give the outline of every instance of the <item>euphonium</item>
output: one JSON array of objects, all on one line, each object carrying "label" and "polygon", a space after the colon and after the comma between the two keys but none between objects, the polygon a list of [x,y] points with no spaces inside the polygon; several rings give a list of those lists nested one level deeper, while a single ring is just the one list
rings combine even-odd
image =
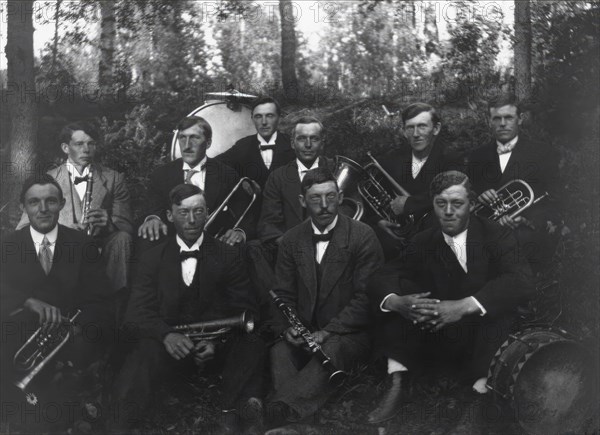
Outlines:
[{"label": "euphonium", "polygon": [[364,207],[362,202],[358,193],[357,185],[366,175],[364,169],[357,163],[346,157],[337,155],[335,158],[335,167],[334,174],[339,190],[344,194],[341,206],[349,205],[352,211],[352,218],[356,220],[360,220],[364,211]]},{"label": "euphonium", "polygon": [[249,333],[253,331],[255,326],[254,319],[244,311],[241,315],[232,317],[188,324],[177,325],[173,328],[178,332],[181,333],[189,338],[194,342],[205,340],[209,340],[218,338],[236,329]]},{"label": "euphonium", "polygon": [[519,179],[515,179],[507,183],[497,190],[497,194],[499,199],[490,206],[482,203],[478,204],[473,211],[475,215],[496,221],[507,215],[511,219],[515,218],[525,210],[542,199],[549,195],[547,192],[535,199],[534,191],[526,181]]},{"label": "euphonium", "polygon": [[[89,212],[91,207],[93,186],[93,176],[92,167],[91,164],[88,172],[86,188],[83,200],[82,211],[82,222],[85,223],[89,217]],[[93,226],[88,223],[86,231],[88,236],[91,236],[93,232]]]}]

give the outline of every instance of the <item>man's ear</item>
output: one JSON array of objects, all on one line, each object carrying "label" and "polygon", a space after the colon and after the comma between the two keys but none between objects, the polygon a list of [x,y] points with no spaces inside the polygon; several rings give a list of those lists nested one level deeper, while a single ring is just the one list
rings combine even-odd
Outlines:
[{"label": "man's ear", "polygon": [[66,203],[66,199],[64,198],[65,197],[61,198],[60,202],[60,206],[59,211],[63,209]]},{"label": "man's ear", "polygon": [[343,200],[344,194],[343,196],[343,191],[340,190],[338,194],[338,204],[342,204],[341,203]]},{"label": "man's ear", "polygon": [[25,212],[24,204],[23,203],[19,203],[19,208],[22,214],[23,213]]},{"label": "man's ear", "polygon": [[522,112],[518,114],[517,119],[517,123],[520,127],[522,125],[523,121],[523,114]]},{"label": "man's ear", "polygon": [[477,205],[477,201],[474,199],[470,199],[469,204],[469,210],[470,214],[472,214],[474,210]]},{"label": "man's ear", "polygon": [[63,142],[62,144],[61,142],[61,149],[63,152],[63,153],[68,155],[69,151],[69,145]]},{"label": "man's ear", "polygon": [[442,125],[441,122],[438,122],[434,127],[433,131],[433,135],[436,136],[440,133]]},{"label": "man's ear", "polygon": [[300,194],[299,197],[299,201],[301,205],[303,208],[307,208],[307,204],[304,195]]},{"label": "man's ear", "polygon": [[173,215],[171,210],[169,209],[170,210],[166,210],[166,215],[169,222],[173,222]]},{"label": "man's ear", "polygon": [[210,147],[212,143],[212,139],[208,139],[210,140],[207,140],[207,144],[206,149],[210,148]]}]

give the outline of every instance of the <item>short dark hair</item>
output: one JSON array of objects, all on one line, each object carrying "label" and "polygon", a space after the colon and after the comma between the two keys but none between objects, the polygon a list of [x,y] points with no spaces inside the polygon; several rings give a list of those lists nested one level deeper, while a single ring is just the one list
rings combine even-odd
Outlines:
[{"label": "short dark hair", "polygon": [[203,130],[204,136],[206,140],[211,140],[212,136],[212,129],[209,123],[203,118],[199,116],[188,116],[179,121],[179,122],[175,128],[179,131],[185,130],[194,126],[194,125],[198,125]]},{"label": "short dark hair", "polygon": [[310,170],[305,174],[303,179],[301,183],[301,191],[304,196],[310,187],[316,184],[321,184],[326,182],[333,181],[339,193],[339,188],[336,180],[332,172],[328,168],[324,167],[317,167],[317,168]]},{"label": "short dark hair", "polygon": [[200,194],[204,196],[204,191],[197,186],[192,184],[179,184],[172,189],[169,193],[170,208],[174,205],[181,205],[182,201],[190,197],[195,195]]},{"label": "short dark hair", "polygon": [[468,193],[470,200],[475,200],[476,195],[472,188],[471,182],[468,176],[462,172],[454,170],[438,173],[432,181],[430,185],[430,194],[431,198],[439,194],[451,186],[460,185],[464,186]]},{"label": "short dark hair", "polygon": [[441,118],[434,107],[426,103],[417,102],[410,105],[403,110],[401,116],[403,125],[409,120],[417,116],[421,113],[425,112],[429,112],[431,114],[431,118],[434,125],[441,123]]},{"label": "short dark hair", "polygon": [[292,129],[292,138],[295,138],[296,126],[299,124],[308,124],[317,123],[320,127],[322,136],[323,135],[325,134],[325,129],[322,123],[317,117],[308,115],[305,115],[300,117],[294,121],[294,126]]},{"label": "short dark hair", "polygon": [[64,143],[68,144],[71,141],[72,135],[75,131],[81,130],[93,139],[93,140],[98,141],[99,135],[97,128],[90,122],[86,121],[77,121],[68,124],[62,128],[59,137],[61,144]]},{"label": "short dark hair", "polygon": [[277,115],[281,116],[281,109],[279,103],[273,98],[268,96],[264,96],[257,99],[252,103],[251,108],[251,113],[253,114],[256,107],[260,105],[267,104],[271,103],[275,105],[276,109]]},{"label": "short dark hair", "polygon": [[513,94],[501,94],[496,96],[488,101],[488,114],[490,114],[492,108],[496,109],[508,105],[516,107],[517,111],[517,115],[520,115],[521,111],[521,104],[517,97]]},{"label": "short dark hair", "polygon": [[64,196],[61,188],[57,181],[50,175],[46,173],[41,174],[36,174],[27,178],[24,182],[20,194],[20,203],[24,205],[25,197],[26,193],[32,186],[37,184],[42,185],[53,184],[58,190],[60,195],[59,199],[62,200]]}]

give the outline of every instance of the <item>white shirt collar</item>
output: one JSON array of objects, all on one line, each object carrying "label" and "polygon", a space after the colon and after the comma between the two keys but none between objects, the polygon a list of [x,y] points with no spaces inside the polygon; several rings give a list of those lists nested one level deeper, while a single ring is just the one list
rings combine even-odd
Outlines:
[{"label": "white shirt collar", "polygon": [[462,246],[466,245],[466,241],[468,228],[463,231],[455,236],[451,236],[446,234],[442,232],[444,238],[447,244],[454,244]]},{"label": "white shirt collar", "polygon": [[259,142],[259,146],[262,145],[275,145],[275,142],[277,138],[277,131],[273,133],[273,134],[268,142],[258,133],[257,136]]},{"label": "white shirt collar", "polygon": [[314,169],[318,168],[319,165],[319,161],[320,157],[316,157],[318,158],[315,160],[310,168],[308,168],[298,159],[296,159],[299,171],[305,171]]},{"label": "white shirt collar", "polygon": [[45,234],[41,233],[36,230],[30,225],[30,233],[35,246],[40,246],[43,240],[44,236],[47,238],[51,245],[55,245],[57,239],[58,229],[58,224],[49,232]]},{"label": "white shirt collar", "polygon": [[320,231],[315,225],[311,218],[311,223],[313,230],[314,234],[327,234],[336,226],[338,218],[337,214],[333,221],[325,228],[323,232]]},{"label": "white shirt collar", "polygon": [[201,235],[191,247],[187,247],[189,246],[178,236],[180,235],[176,235],[176,241],[178,245],[180,248],[180,252],[183,251],[190,251],[199,250],[201,245],[202,245],[204,234],[203,232]]},{"label": "white shirt collar", "polygon": [[508,142],[504,144],[503,144],[498,141],[496,141],[496,145],[502,147],[506,147],[513,146],[517,143],[518,139],[518,135]]},{"label": "white shirt collar", "polygon": [[203,171],[202,170],[202,166],[206,164],[207,159],[206,155],[196,166],[192,168],[188,163],[184,161],[183,164],[183,170],[195,170],[199,172]]},{"label": "white shirt collar", "polygon": [[76,176],[84,177],[85,176],[89,173],[90,168],[90,164],[86,165],[81,174],[79,172],[74,164],[68,159],[67,159],[66,163],[66,167],[72,178]]}]

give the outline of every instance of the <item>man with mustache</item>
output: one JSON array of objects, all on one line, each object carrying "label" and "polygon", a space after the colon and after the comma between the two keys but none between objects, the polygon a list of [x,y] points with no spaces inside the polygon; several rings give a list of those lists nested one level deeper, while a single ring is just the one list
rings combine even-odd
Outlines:
[{"label": "man with mustache", "polygon": [[169,195],[170,206],[165,217],[173,224],[175,231],[141,254],[137,271],[133,281],[132,292],[125,318],[125,329],[131,332],[134,343],[114,383],[113,396],[116,405],[121,406],[113,429],[126,431],[136,424],[146,409],[157,384],[156,379],[167,380],[180,373],[193,373],[199,369],[220,373],[222,377],[221,387],[224,433],[236,433],[237,417],[259,423],[263,406],[260,401],[265,353],[264,343],[257,337],[243,333],[233,334],[223,341],[202,340],[196,343],[173,327],[177,325],[227,318],[246,312],[252,316],[258,311],[254,290],[250,284],[243,258],[238,248],[219,241],[204,231],[208,210],[203,191],[193,184],[180,184],[173,188]]},{"label": "man with mustache", "polygon": [[[371,228],[337,212],[343,197],[332,174],[328,169],[320,167],[308,171],[303,178],[298,199],[310,218],[285,233],[280,242],[276,268],[276,294],[287,304],[293,308],[328,356],[337,369],[348,370],[368,356],[370,343],[367,331],[370,321],[370,317],[365,289],[367,281],[384,260],[381,248]],[[321,407],[334,390],[328,383],[329,374],[317,357],[305,350],[305,342],[296,329],[280,322],[276,327],[282,338],[271,349],[271,366],[274,389],[267,407],[267,414],[275,425],[303,419],[312,415]]]},{"label": "man with mustache", "polygon": [[517,319],[517,307],[534,294],[530,267],[520,255],[517,243],[511,231],[495,223],[471,214],[476,199],[468,178],[463,172],[449,171],[438,174],[433,180],[430,189],[434,213],[440,225],[423,231],[413,237],[400,256],[386,265],[374,275],[368,286],[368,293],[373,305],[379,313],[375,336],[377,346],[388,359],[387,389],[378,407],[369,414],[369,423],[377,424],[393,418],[401,409],[402,389],[406,384],[408,376],[432,367],[455,370],[461,380],[478,393],[486,393],[485,382],[490,361]]}]

